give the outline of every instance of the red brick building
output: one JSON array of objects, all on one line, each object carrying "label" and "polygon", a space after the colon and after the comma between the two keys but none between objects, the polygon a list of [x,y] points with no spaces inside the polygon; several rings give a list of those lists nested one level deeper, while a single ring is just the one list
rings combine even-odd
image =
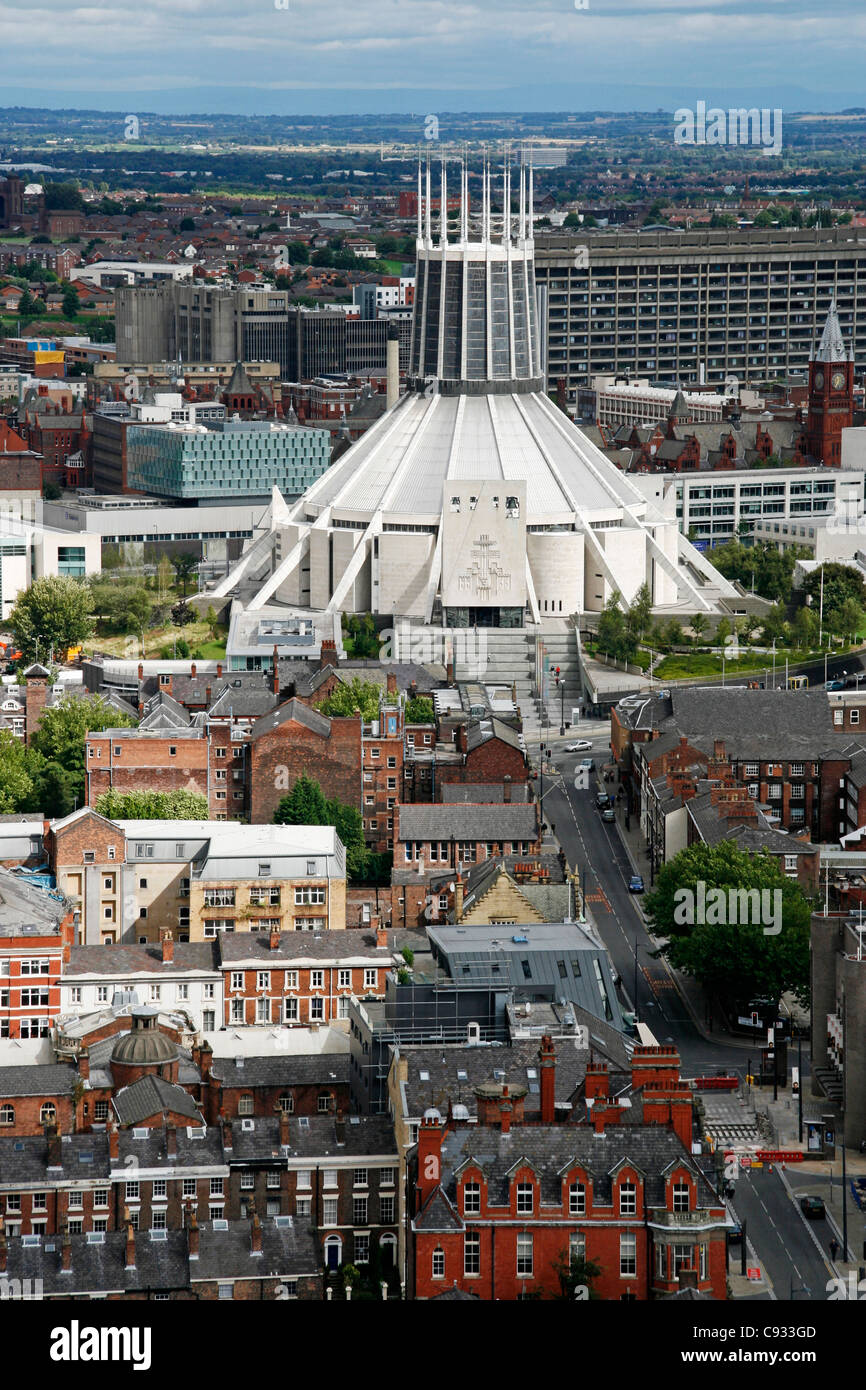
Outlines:
[{"label": "red brick building", "polygon": [[541,1121],[530,1125],[524,1121],[525,1087],[491,1081],[475,1088],[479,1123],[474,1126],[431,1110],[421,1123],[416,1153],[410,1161],[411,1249],[410,1281],[414,1297],[428,1299],[453,1286],[487,1300],[562,1296],[560,1272],[583,1259],[602,1267],[591,1287],[605,1300],[642,1300],[678,1291],[681,1274],[717,1300],[726,1298],[725,1206],[691,1159],[692,1105],[690,1088],[678,1080],[678,1056],[662,1048],[635,1048],[632,1105],[625,1109],[612,1096],[606,1066],[589,1064],[585,1084],[586,1123],[555,1123],[555,1056],[549,1039],[541,1040]]},{"label": "red brick building", "polygon": [[68,960],[73,938],[73,913],[66,903],[39,887],[25,883],[4,868],[0,873],[0,1038],[21,1039],[49,1036],[53,1020],[60,1011],[60,979],[64,958]]},{"label": "red brick building", "polygon": [[165,792],[183,790],[195,792],[206,797],[208,802],[208,818],[223,820],[236,817],[243,812],[243,800],[231,800],[236,789],[232,776],[235,756],[228,725],[216,725],[210,728],[192,727],[163,728],[159,727],[119,728],[87,733],[86,745],[87,804],[92,807],[102,793],[112,789],[119,792],[150,790]]}]

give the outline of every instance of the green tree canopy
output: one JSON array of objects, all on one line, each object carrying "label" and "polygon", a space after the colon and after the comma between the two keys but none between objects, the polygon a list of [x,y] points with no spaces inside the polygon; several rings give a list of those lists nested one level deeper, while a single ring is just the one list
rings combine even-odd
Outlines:
[{"label": "green tree canopy", "polygon": [[85,761],[85,739],[88,732],[120,727],[133,727],[136,721],[114,706],[102,696],[78,697],[66,695],[56,704],[43,710],[39,725],[31,740],[31,746],[48,761],[56,762],[72,772],[80,772],[83,781]]},{"label": "green tree canopy", "polygon": [[407,699],[405,707],[405,722],[410,723],[432,723],[434,719],[434,706],[431,698],[424,696],[417,696]]},{"label": "green tree canopy", "polygon": [[112,789],[99,796],[95,804],[95,810],[110,819],[133,819],[156,820],[170,819],[187,820],[209,820],[209,810],[207,798],[201,794],[182,789],[165,792],[153,790],[139,790],[123,793]]},{"label": "green tree canopy", "polygon": [[[751,854],[727,840],[715,845],[697,843],[680,852],[659,871],[653,891],[644,899],[644,909],[657,935],[668,939],[663,951],[674,966],[695,977],[707,991],[731,1003],[764,996],[777,1001],[790,989],[804,1002],[808,996],[810,907],[797,882],[783,873],[777,860],[766,852]],[[703,883],[705,905],[713,889],[754,889],[781,893],[781,928],[777,934],[765,932],[767,921],[684,921],[680,891],[687,890],[696,909],[701,900],[698,884]],[[703,918],[712,918],[720,914],[706,905]],[[724,909],[720,915],[730,919],[735,914]],[[757,915],[744,910],[737,915]]]},{"label": "green tree canopy", "polygon": [[804,581],[803,589],[817,613],[820,607],[823,575],[823,601],[824,629],[828,628],[830,615],[839,612],[846,600],[851,600],[862,609],[866,606],[866,584],[856,568],[831,561],[812,571]]},{"label": "green tree canopy", "polygon": [[274,824],[330,825],[334,827],[346,850],[347,875],[354,880],[364,880],[368,869],[368,852],[364,843],[362,815],[358,809],[343,804],[336,799],[330,800],[325,797],[319,782],[303,773],[295,782],[291,790],[279,803],[273,817]]},{"label": "green tree canopy", "polygon": [[50,659],[51,651],[65,652],[67,648],[81,645],[92,633],[90,588],[86,582],[62,576],[45,576],[36,580],[17,598],[9,618],[9,624],[22,651],[25,663],[33,662],[39,655],[45,661]]},{"label": "green tree canopy", "polygon": [[597,632],[599,649],[617,660],[628,661],[633,660],[638,644],[636,635],[630,631],[624,614],[621,607],[621,596],[618,591],[614,591],[600,615]]},{"label": "green tree canopy", "polygon": [[325,716],[342,717],[352,717],[359,708],[364,720],[369,721],[378,718],[381,687],[373,682],[365,682],[356,676],[349,682],[340,682],[334,689],[317,707]]},{"label": "green tree canopy", "polygon": [[0,814],[10,814],[28,809],[34,791],[36,770],[31,751],[22,740],[7,730],[0,730]]}]

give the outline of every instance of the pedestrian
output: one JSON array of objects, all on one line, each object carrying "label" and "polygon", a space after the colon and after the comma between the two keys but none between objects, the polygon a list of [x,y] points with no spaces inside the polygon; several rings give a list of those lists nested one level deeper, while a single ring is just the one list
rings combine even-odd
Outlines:
[{"label": "pedestrian", "polygon": [[835,1263],[839,1249],[838,1241],[833,1237],[829,1243],[829,1247],[832,1261]]}]

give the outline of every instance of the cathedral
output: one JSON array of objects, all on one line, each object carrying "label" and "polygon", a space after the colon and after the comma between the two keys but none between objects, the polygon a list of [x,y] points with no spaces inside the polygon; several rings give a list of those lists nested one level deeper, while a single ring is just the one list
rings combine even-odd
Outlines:
[{"label": "cathedral", "polygon": [[238,600],[248,611],[326,614],[370,612],[428,626],[515,628],[602,609],[616,591],[626,608],[646,583],[655,611],[680,616],[721,612],[736,592],[697,549],[571,421],[545,393],[534,272],[532,175],[522,162],[514,172],[507,162],[501,178],[501,212],[494,209],[492,170],[485,166],[480,211],[470,226],[467,168],[460,162],[457,227],[447,228],[449,166],[442,161],[439,215],[434,220],[430,165],[418,171],[417,278],[407,392],[294,503],[276,496],[262,528],[214,593]]}]

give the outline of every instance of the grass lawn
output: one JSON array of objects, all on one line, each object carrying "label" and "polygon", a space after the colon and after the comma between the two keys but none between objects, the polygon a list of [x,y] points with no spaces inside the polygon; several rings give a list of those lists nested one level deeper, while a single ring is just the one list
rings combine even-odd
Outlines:
[{"label": "grass lawn", "polygon": [[[217,629],[217,639],[212,638],[210,626],[203,619],[179,629],[170,624],[162,627],[148,629],[144,634],[144,659],[159,659],[163,647],[173,647],[175,638],[186,640],[192,652],[199,652],[201,659],[218,660],[225,657],[227,629]],[[140,655],[140,640],[138,635],[120,634],[111,634],[104,636],[96,636],[85,644],[85,652],[102,651],[111,656],[137,659]]]},{"label": "grass lawn", "polygon": [[[665,657],[655,669],[654,676],[661,680],[687,679],[722,675],[722,659],[710,653],[697,652],[693,654],[679,653]],[[773,659],[769,653],[748,653],[735,660],[726,660],[724,666],[725,675],[750,674],[754,675],[773,670]],[[792,666],[797,666],[823,660],[826,653],[822,651],[777,650],[775,661],[776,677],[784,676],[785,660]],[[838,657],[844,655],[847,649],[841,648],[832,654]]]},{"label": "grass lawn", "polygon": [[386,267],[389,274],[394,275],[400,275],[402,267],[405,262],[400,260],[388,259],[383,259],[379,258],[382,265]]}]

